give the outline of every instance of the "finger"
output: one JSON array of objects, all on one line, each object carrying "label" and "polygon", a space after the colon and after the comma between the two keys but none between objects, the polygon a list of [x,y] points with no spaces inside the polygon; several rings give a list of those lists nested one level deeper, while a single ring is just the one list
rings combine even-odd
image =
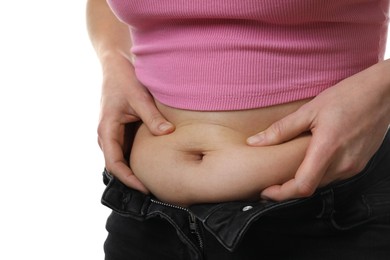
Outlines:
[{"label": "finger", "polygon": [[112,139],[110,142],[103,142],[103,153],[104,153],[106,169],[123,183],[127,186],[138,190],[144,193],[148,193],[147,189],[132,172],[123,156],[123,152],[120,143]]},{"label": "finger", "polygon": [[124,157],[122,148],[123,140],[120,138],[123,137],[124,132],[124,127],[119,124],[121,123],[112,123],[104,127],[100,126],[99,133],[99,142],[103,152],[105,160],[105,165],[107,170],[116,177],[123,183],[127,186],[138,190],[142,192],[146,193],[148,192],[147,188],[143,185],[133,173],[129,167]]},{"label": "finger", "polygon": [[274,123],[265,130],[255,135],[248,138],[247,141],[248,145],[256,146],[269,145],[274,145],[279,144],[292,139],[309,130],[312,122],[312,118],[305,110],[301,109],[279,120]]},{"label": "finger", "polygon": [[137,112],[138,116],[142,119],[143,123],[147,126],[151,133],[155,135],[160,135],[167,134],[173,132],[175,128],[174,125],[166,120],[159,111],[150,95],[146,95],[148,96],[142,98],[145,99],[137,103],[135,109]]},{"label": "finger", "polygon": [[[125,185],[146,194],[150,192],[149,191],[142,183],[133,173],[131,170],[124,161],[118,161],[114,163],[106,165],[106,169],[113,175],[117,178]],[[109,170],[109,168],[111,169],[113,170]]]},{"label": "finger", "polygon": [[269,199],[277,201],[281,201],[290,199],[308,197],[312,195],[318,187],[320,183],[327,171],[331,163],[334,153],[334,149],[330,146],[328,142],[318,141],[317,142],[314,136],[308,148],[305,158],[296,173],[294,178],[280,185],[275,185],[262,190],[261,197],[265,199]]}]

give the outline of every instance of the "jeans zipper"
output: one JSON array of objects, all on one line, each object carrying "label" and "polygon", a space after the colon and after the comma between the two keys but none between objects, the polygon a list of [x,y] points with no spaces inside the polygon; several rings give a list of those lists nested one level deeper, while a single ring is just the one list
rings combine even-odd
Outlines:
[{"label": "jeans zipper", "polygon": [[201,234],[199,230],[198,223],[196,218],[191,212],[187,212],[189,213],[189,221],[191,233],[195,235],[197,238],[200,249],[203,250],[203,240]]},{"label": "jeans zipper", "polygon": [[195,235],[197,239],[200,249],[203,250],[203,239],[200,232],[198,225],[198,221],[195,216],[189,209],[179,206],[163,202],[152,199],[151,198],[151,202],[157,204],[164,206],[173,208],[181,210],[187,212],[189,215],[189,225],[191,233]]}]

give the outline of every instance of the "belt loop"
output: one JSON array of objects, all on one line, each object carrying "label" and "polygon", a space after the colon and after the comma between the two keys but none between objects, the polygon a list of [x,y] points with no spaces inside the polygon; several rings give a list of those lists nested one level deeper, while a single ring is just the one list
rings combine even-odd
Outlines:
[{"label": "belt loop", "polygon": [[320,213],[316,216],[318,219],[323,218],[330,219],[334,213],[334,192],[332,188],[330,188],[320,193],[320,194],[322,201],[322,209]]}]

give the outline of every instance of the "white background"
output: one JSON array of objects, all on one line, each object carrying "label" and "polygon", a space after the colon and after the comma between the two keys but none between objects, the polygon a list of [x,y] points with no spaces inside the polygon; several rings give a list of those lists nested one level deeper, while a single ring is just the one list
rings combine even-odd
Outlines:
[{"label": "white background", "polygon": [[8,1],[2,0],[0,8],[0,186],[0,259],[29,259],[82,260],[103,259],[102,247],[106,234],[104,227],[109,210],[100,204],[100,197],[104,187],[101,180],[101,172],[104,166],[102,155],[97,144],[96,128],[98,119],[101,77],[99,64],[88,39],[85,23],[85,1],[76,0],[58,1],[49,0],[23,1]]},{"label": "white background", "polygon": [[103,158],[97,143],[96,129],[99,111],[100,87],[100,66],[87,36],[85,17],[85,0],[72,0],[60,1],[52,0],[0,1],[0,241],[0,259],[9,260],[17,259],[52,260],[92,260],[104,258],[102,247],[106,235],[105,222],[110,211],[100,204],[100,199],[104,186],[102,182],[101,173],[104,166]]}]

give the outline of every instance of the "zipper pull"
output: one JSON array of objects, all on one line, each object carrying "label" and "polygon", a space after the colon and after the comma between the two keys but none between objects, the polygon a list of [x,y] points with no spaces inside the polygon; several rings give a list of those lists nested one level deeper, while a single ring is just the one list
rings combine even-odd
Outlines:
[{"label": "zipper pull", "polygon": [[197,233],[197,225],[195,216],[193,214],[189,214],[189,226],[192,234],[193,233]]}]

